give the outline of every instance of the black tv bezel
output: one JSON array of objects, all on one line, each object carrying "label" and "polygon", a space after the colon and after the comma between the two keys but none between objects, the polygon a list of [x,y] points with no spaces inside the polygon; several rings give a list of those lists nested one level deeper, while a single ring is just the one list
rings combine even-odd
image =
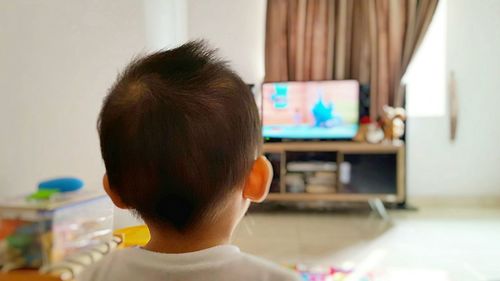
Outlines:
[{"label": "black tv bezel", "polygon": [[[344,81],[357,81],[359,90],[358,93],[358,126],[359,126],[361,118],[359,115],[361,111],[361,95],[362,87],[361,83],[357,80],[353,79],[344,79],[342,80],[318,80],[296,81],[270,81],[262,82],[260,86],[260,102],[259,106],[261,127],[263,130],[263,88],[264,84],[279,83],[284,83],[297,82],[301,83],[314,82],[321,82]],[[327,138],[325,139],[321,138],[317,139],[309,138],[302,139],[298,138],[274,138],[266,137],[262,135],[263,141],[265,143],[295,142],[332,142],[353,141],[353,138]]]}]

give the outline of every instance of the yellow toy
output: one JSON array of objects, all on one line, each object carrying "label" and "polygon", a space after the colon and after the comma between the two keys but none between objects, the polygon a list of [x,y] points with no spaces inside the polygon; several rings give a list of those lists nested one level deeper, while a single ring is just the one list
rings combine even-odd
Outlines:
[{"label": "yellow toy", "polygon": [[149,230],[146,225],[141,225],[137,226],[129,227],[113,231],[114,235],[121,237],[122,241],[118,248],[135,247],[137,246],[141,247],[146,245],[149,241],[151,237],[150,236]]}]

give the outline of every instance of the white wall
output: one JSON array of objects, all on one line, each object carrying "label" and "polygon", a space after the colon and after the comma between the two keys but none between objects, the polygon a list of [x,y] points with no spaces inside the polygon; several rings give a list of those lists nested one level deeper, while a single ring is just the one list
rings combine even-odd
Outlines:
[{"label": "white wall", "polygon": [[[447,73],[455,71],[459,104],[459,118],[457,138],[453,144],[449,140],[449,115],[447,111],[443,116],[433,117],[411,118],[408,122],[408,139],[409,191],[410,195],[437,196],[500,196],[500,124],[500,112],[498,108],[500,101],[500,62],[498,50],[500,49],[500,17],[500,1],[492,0],[475,1],[461,0],[450,0],[447,9]],[[428,67],[432,67],[431,61]]]},{"label": "white wall", "polygon": [[262,81],[264,76],[264,50],[265,18],[266,0],[188,0],[188,39],[207,39],[212,46],[219,48],[220,54],[226,59],[231,61],[231,65],[235,70],[243,79],[246,83],[258,83]]},{"label": "white wall", "polygon": [[[66,175],[81,177],[86,183],[88,188],[100,188],[104,167],[101,160],[96,129],[96,121],[103,97],[121,68],[136,54],[174,44],[185,36],[185,19],[183,1],[172,0],[166,1],[147,0],[143,1],[99,1],[55,0],[41,1],[18,0],[14,1],[0,1],[0,194],[0,198],[34,191],[37,183],[41,179]],[[117,222],[119,226],[133,222],[127,214],[119,212]],[[159,22],[158,26],[170,26],[166,31],[148,28],[153,22]],[[168,8],[167,13],[160,13],[161,8]]]},{"label": "white wall", "polygon": [[187,41],[187,0],[145,0],[144,3],[145,11],[146,37],[148,49],[156,50],[174,47],[180,43]]}]

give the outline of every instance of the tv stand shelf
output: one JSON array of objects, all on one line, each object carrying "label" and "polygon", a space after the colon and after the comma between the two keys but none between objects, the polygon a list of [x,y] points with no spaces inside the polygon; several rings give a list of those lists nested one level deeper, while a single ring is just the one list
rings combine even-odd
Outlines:
[{"label": "tv stand shelf", "polygon": [[[319,201],[354,202],[369,202],[373,200],[380,200],[386,203],[405,203],[405,148],[404,143],[398,144],[379,144],[359,143],[346,141],[340,142],[291,142],[265,143],[263,147],[264,152],[271,160],[275,169],[275,186],[279,186],[279,190],[275,190],[268,195],[266,201],[281,201],[296,202]],[[325,193],[289,192],[285,178],[287,174],[287,164],[290,158],[300,153],[309,154],[328,154],[337,165],[336,180],[336,187],[334,192]],[[350,174],[351,182],[347,184],[340,183],[340,175],[341,169],[337,168],[344,162],[348,162],[352,168]]]}]

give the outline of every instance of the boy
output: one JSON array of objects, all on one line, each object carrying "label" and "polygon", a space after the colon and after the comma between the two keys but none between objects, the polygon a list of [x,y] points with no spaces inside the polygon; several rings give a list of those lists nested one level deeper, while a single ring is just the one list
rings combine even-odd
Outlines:
[{"label": "boy", "polygon": [[250,202],[260,202],[266,197],[272,176],[272,169],[269,163],[260,153],[262,138],[258,111],[252,95],[247,86],[225,63],[214,56],[214,51],[206,48],[202,42],[191,42],[177,48],[152,54],[133,61],[118,78],[105,100],[98,121],[102,156],[106,167],[106,174],[103,179],[104,188],[116,206],[132,210],[141,217],[150,229],[151,241],[143,248],[131,248],[114,252],[82,274],[78,280],[165,280],[300,280],[294,273],[269,262],[240,252],[238,248],[229,244],[234,229],[249,207]]}]

